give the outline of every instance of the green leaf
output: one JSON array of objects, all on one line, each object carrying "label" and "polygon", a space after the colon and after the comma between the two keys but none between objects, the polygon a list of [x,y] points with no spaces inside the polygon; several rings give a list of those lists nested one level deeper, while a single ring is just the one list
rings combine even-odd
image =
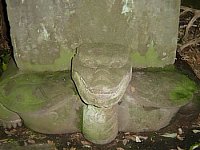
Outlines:
[{"label": "green leaf", "polygon": [[7,63],[6,65],[3,61],[2,67],[3,71],[6,71],[7,69]]}]

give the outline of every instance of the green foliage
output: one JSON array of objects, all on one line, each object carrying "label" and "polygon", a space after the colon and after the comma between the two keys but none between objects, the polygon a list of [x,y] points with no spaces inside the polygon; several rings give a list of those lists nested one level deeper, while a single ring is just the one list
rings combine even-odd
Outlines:
[{"label": "green foliage", "polygon": [[198,88],[195,82],[191,80],[186,76],[182,76],[182,77],[181,81],[177,83],[175,87],[172,90],[170,94],[170,100],[177,104],[180,104],[188,101],[192,99],[194,92],[197,91]]},{"label": "green foliage", "polygon": [[160,59],[159,60],[159,56],[155,48],[155,45],[153,41],[150,41],[152,42],[148,45],[148,49],[145,55],[143,57],[138,51],[132,54],[132,59],[133,63],[139,65],[139,66],[142,65],[147,66],[145,67],[152,66],[158,66],[156,65],[162,63]]},{"label": "green foliage", "polygon": [[6,69],[7,71],[7,66],[9,62],[11,56],[10,55],[10,51],[8,50],[4,50],[2,54],[0,56],[1,63],[0,64],[0,69],[3,73]]},{"label": "green foliage", "polygon": [[194,143],[196,144],[191,145],[189,150],[196,150],[196,149],[200,148],[200,143]]}]

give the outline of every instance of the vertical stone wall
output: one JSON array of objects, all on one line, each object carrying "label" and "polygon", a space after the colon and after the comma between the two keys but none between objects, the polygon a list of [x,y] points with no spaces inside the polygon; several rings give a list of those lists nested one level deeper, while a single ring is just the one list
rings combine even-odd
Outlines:
[{"label": "vertical stone wall", "polygon": [[180,0],[164,0],[119,0],[94,0],[92,1],[85,0],[81,1],[77,10],[77,15],[79,16],[80,24],[80,33],[83,42],[95,42],[116,43],[128,46],[131,52],[131,58],[133,67],[141,68],[150,67],[160,67],[164,66],[168,64],[174,63],[177,43],[178,28],[178,24],[180,7]]},{"label": "vertical stone wall", "polygon": [[39,0],[35,1],[31,0],[6,0],[9,20],[10,21],[12,42],[16,61],[19,68],[24,70],[45,71],[65,70],[70,68],[71,57],[72,57],[76,48],[83,43],[115,43],[123,45],[130,49],[130,55],[133,67],[139,68],[152,67],[160,67],[174,63],[178,30],[178,27],[180,0],[149,0],[151,1],[143,0],[71,0]]},{"label": "vertical stone wall", "polygon": [[19,68],[23,70],[40,71],[50,71],[65,70],[70,68],[71,58],[73,55],[74,46],[79,41],[78,36],[73,25],[76,21],[74,16],[76,6],[79,1],[77,0],[27,0],[6,0],[7,4],[8,16],[10,24],[11,30],[11,34],[12,42],[14,50],[15,59]]}]

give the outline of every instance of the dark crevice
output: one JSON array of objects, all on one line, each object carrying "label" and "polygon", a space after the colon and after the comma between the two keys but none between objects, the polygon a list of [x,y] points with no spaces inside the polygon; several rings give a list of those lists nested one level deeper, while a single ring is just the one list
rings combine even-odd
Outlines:
[{"label": "dark crevice", "polygon": [[4,50],[9,50],[10,55],[14,58],[13,55],[13,48],[11,43],[10,28],[8,17],[7,10],[7,6],[5,0],[0,0],[0,14],[1,18],[2,30],[0,34],[2,34],[0,38],[1,38],[0,40],[5,40],[2,42],[6,42],[7,47],[2,47],[4,48],[0,50],[0,54],[3,53]]}]

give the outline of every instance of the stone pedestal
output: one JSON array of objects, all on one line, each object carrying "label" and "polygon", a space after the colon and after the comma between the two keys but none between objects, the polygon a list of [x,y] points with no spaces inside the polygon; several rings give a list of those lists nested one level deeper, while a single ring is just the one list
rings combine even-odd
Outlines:
[{"label": "stone pedestal", "polygon": [[[8,17],[10,25],[11,36],[15,61],[20,71],[9,76],[1,82],[0,103],[1,101],[0,110],[3,114],[0,118],[6,127],[16,126],[16,121],[9,117],[10,112],[7,110],[4,116],[5,108],[9,108],[18,118],[22,118],[27,126],[36,131],[44,133],[67,133],[75,131],[80,131],[80,126],[83,126],[83,132],[88,139],[95,143],[102,144],[109,142],[114,139],[118,131],[143,131],[156,130],[167,125],[178,109],[185,104],[185,100],[190,100],[195,89],[195,85],[189,95],[183,95],[187,98],[180,103],[176,103],[180,93],[180,87],[183,93],[186,88],[184,84],[178,87],[173,91],[166,87],[172,87],[170,83],[163,84],[162,80],[154,80],[154,76],[159,74],[158,72],[143,77],[137,81],[138,74],[135,73],[130,84],[132,90],[136,90],[131,92],[127,91],[122,99],[123,93],[120,97],[114,104],[120,109],[117,111],[112,104],[106,105],[106,109],[98,105],[90,104],[87,106],[79,99],[78,95],[74,90],[74,85],[65,81],[72,81],[68,73],[68,78],[59,77],[56,71],[71,70],[71,60],[77,50],[83,45],[98,45],[99,42],[103,45],[119,45],[125,50],[121,52],[116,51],[116,47],[109,47],[107,51],[100,56],[109,63],[114,56],[118,56],[114,61],[120,63],[124,61],[124,65],[128,63],[129,73],[132,68],[162,67],[174,63],[175,57],[178,28],[178,24],[180,0],[89,0],[6,0]],[[115,68],[117,72],[109,74],[112,77],[120,73],[121,76],[126,76],[119,64],[113,68],[109,65],[109,69]],[[91,69],[89,66],[88,73],[83,68],[84,76],[91,77]],[[103,98],[101,97],[96,101],[103,100],[111,93],[103,93]],[[104,62],[101,58],[99,66],[105,70]],[[167,92],[159,91],[156,86],[159,82],[159,88],[164,88]],[[94,54],[99,50],[96,46],[92,47]],[[108,81],[102,88],[97,90],[107,89]],[[159,122],[157,126],[152,125],[152,118],[155,122]],[[168,81],[172,76],[167,75],[164,80]],[[99,59],[99,55],[94,55],[93,60]],[[89,89],[84,82],[81,90],[85,88]],[[171,100],[175,101],[174,106],[171,106]],[[114,91],[110,90],[117,95],[118,90]],[[117,104],[121,98],[121,105]],[[155,82],[149,87],[152,80]],[[152,97],[157,94],[158,93],[157,97]],[[82,59],[86,60],[87,56]],[[32,72],[40,72],[39,74]]]}]

